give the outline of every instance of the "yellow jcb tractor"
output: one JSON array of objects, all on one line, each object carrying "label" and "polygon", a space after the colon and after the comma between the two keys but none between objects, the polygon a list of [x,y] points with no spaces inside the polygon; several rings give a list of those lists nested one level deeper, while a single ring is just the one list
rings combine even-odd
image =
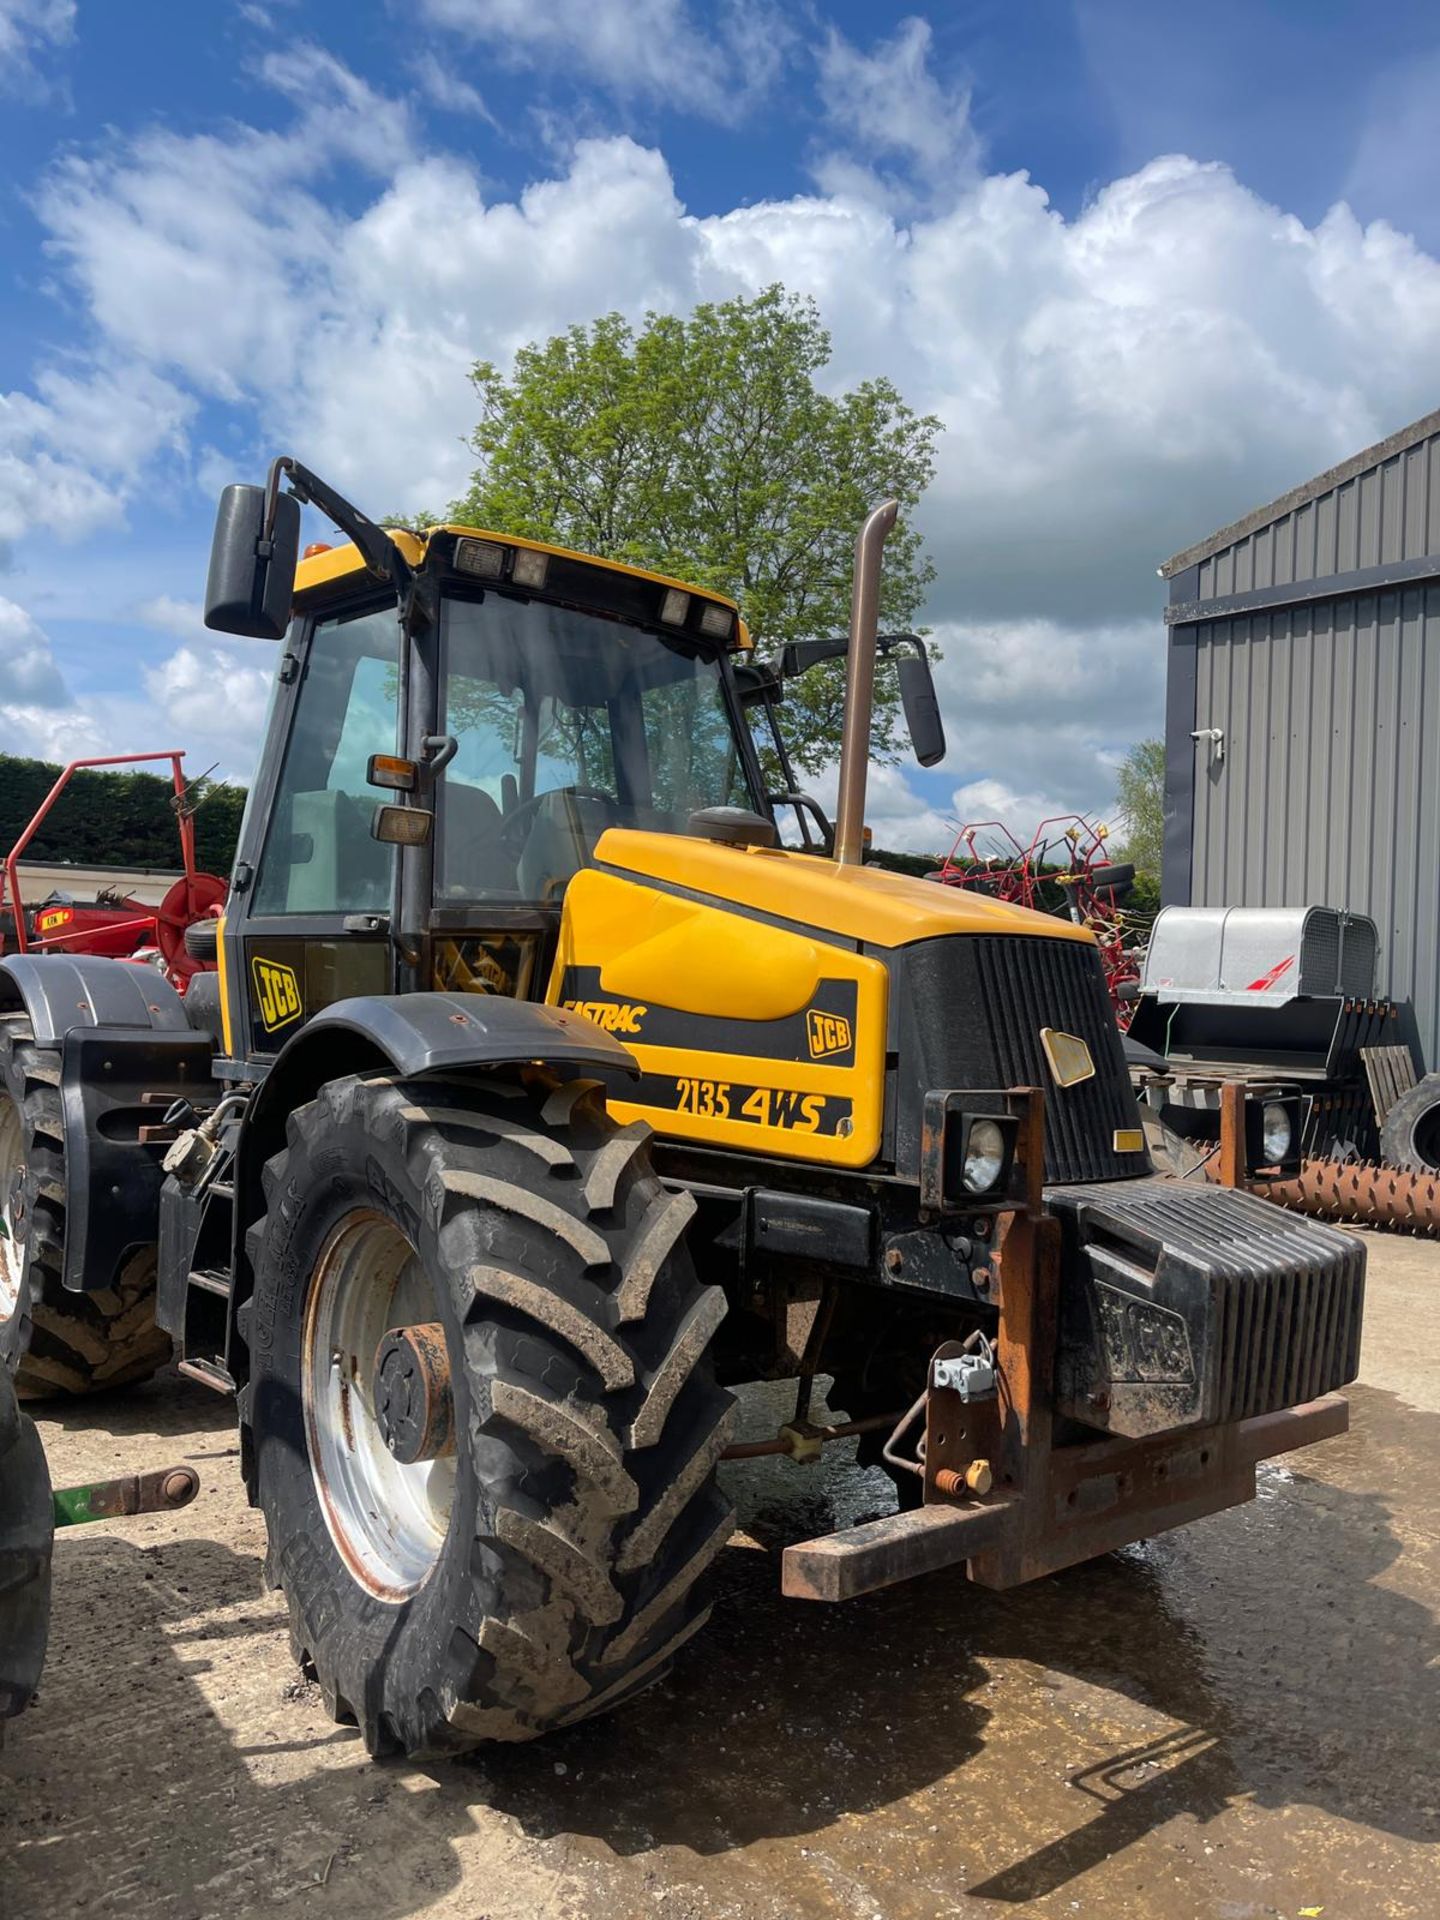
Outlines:
[{"label": "yellow jcb tractor", "polygon": [[[237,1395],[244,1470],[302,1658],[373,1750],[433,1754],[533,1736],[620,1702],[658,1676],[705,1620],[704,1579],[732,1524],[715,1472],[730,1443],[731,1384],[795,1378],[795,1415],[767,1446],[805,1459],[845,1431],[895,1479],[896,1513],[785,1552],[786,1591],[829,1601],[947,1563],[1003,1587],[1251,1496],[1256,1460],[1341,1430],[1358,1351],[1364,1254],[1349,1238],[1245,1196],[1154,1177],[1092,938],[1078,927],[875,869],[861,859],[885,505],[860,532],[849,641],[791,652],[790,671],[843,651],[848,681],[836,827],[805,794],[767,789],[753,729],[776,714],[777,676],[754,667],[738,608],[717,594],[634,568],[464,526],[384,533],[298,462],[278,460],[265,486],[226,489],[210,560],[208,624],[277,643],[275,695],[218,939],[219,969],[180,997],[124,962],[14,958],[0,969],[1,1004],[50,1097],[38,1176],[64,1192],[64,1284],[105,1289],[134,1250],[159,1242],[159,1314],[191,1374]],[[925,758],[940,751],[924,647],[889,639]],[[300,501],[315,502],[349,541],[298,557]],[[35,1199],[23,1140],[8,1219],[20,1250]],[[810,1385],[823,1370],[843,1422],[814,1421]],[[777,821],[794,813],[804,846],[782,846]]]}]

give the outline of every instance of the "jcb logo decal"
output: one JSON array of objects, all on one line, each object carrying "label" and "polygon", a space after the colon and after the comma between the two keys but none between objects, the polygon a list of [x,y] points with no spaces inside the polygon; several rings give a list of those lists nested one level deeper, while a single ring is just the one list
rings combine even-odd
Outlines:
[{"label": "jcb logo decal", "polygon": [[810,1056],[815,1059],[821,1059],[850,1051],[852,1044],[851,1022],[843,1016],[812,1009],[807,1012],[807,1032]]},{"label": "jcb logo decal", "polygon": [[296,973],[290,966],[255,956],[251,963],[259,1019],[267,1033],[272,1033],[299,1018],[302,1012],[302,1003]]},{"label": "jcb logo decal", "polygon": [[623,1003],[568,1000],[562,1002],[566,1010],[575,1012],[607,1032],[635,1035],[640,1033],[643,1019],[648,1011],[648,1006]]}]

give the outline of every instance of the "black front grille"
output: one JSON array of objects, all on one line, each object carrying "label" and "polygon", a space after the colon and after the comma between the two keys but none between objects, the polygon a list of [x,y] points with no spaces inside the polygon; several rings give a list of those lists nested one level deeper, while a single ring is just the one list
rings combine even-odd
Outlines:
[{"label": "black front grille", "polygon": [[1331,1227],[1285,1212],[1254,1195],[1160,1179],[1053,1190],[1046,1197],[1061,1219],[1066,1248],[1061,1281],[1060,1403],[1062,1410],[1093,1425],[1134,1437],[1192,1423],[1226,1423],[1300,1404],[1352,1381],[1358,1369],[1365,1259],[1363,1243]]},{"label": "black front grille", "polygon": [[[1149,1171],[1146,1152],[1116,1152],[1115,1132],[1141,1129],[1141,1119],[1130,1084],[1097,950],[1090,943],[1055,937],[975,935],[923,942],[904,950],[901,994],[902,1086],[925,1089],[1041,1087],[1046,1095],[1046,1180],[1071,1182],[1117,1179]],[[1055,1087],[1043,1049],[1040,1030],[1048,1026],[1084,1040],[1095,1066],[1094,1076],[1069,1088]]]}]

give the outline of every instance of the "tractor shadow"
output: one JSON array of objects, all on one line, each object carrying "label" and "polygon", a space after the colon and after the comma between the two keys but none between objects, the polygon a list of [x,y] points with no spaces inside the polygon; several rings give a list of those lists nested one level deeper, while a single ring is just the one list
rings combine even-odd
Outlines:
[{"label": "tractor shadow", "polygon": [[[1440,1629],[1429,1608],[1378,1582],[1403,1551],[1386,1501],[1367,1488],[1406,1487],[1406,1524],[1421,1556],[1440,1523],[1440,1419],[1363,1387],[1354,1391],[1356,1431],[1326,1446],[1323,1480],[1280,1464],[1263,1470],[1261,1496],[1250,1506],[1006,1594],[990,1593],[949,1572],[832,1609],[781,1600],[777,1547],[885,1504],[873,1477],[827,1462],[819,1494],[755,1508],[738,1476],[730,1482],[749,1539],[721,1556],[716,1615],[667,1680],[622,1712],[531,1747],[494,1751],[462,1764],[483,1779],[485,1799],[536,1838],[586,1833],[624,1856],[670,1844],[710,1857],[760,1840],[819,1833],[847,1814],[873,1813],[948,1781],[944,1817],[982,1835],[985,1881],[967,1891],[1022,1905],[1066,1884],[1181,1814],[1209,1822],[1243,1796],[1263,1807],[1305,1806],[1406,1840],[1440,1841],[1433,1736],[1440,1719]],[[1071,1680],[1178,1724],[1160,1739],[1127,1737],[1099,1765],[1063,1710]],[[1024,1809],[1032,1778],[1071,1768],[1080,1823],[1024,1854],[1035,1822],[997,1815],[994,1761],[1015,1771],[999,1792]],[[988,1804],[965,1805],[965,1771],[1003,1727],[1007,1738],[989,1759]],[[1017,1701],[1026,1732],[1012,1731]]]},{"label": "tractor shadow", "polygon": [[[234,1400],[185,1376],[172,1363],[145,1382],[110,1391],[81,1396],[59,1394],[25,1399],[22,1406],[41,1428],[43,1438],[50,1432],[122,1441],[133,1450],[133,1442],[172,1438],[192,1441],[197,1434],[214,1434],[217,1451],[234,1446],[237,1422]],[[133,1456],[128,1466],[116,1466],[115,1472],[134,1470]],[[186,1456],[198,1460],[211,1456],[199,1451]]]}]

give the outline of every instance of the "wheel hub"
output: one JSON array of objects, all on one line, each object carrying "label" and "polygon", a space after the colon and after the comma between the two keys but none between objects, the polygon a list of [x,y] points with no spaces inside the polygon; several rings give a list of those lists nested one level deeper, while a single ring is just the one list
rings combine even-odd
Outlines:
[{"label": "wheel hub", "polygon": [[455,1434],[448,1351],[443,1326],[433,1323],[389,1330],[377,1347],[372,1397],[377,1421],[387,1448],[397,1462],[408,1465],[449,1455],[454,1452]]}]

